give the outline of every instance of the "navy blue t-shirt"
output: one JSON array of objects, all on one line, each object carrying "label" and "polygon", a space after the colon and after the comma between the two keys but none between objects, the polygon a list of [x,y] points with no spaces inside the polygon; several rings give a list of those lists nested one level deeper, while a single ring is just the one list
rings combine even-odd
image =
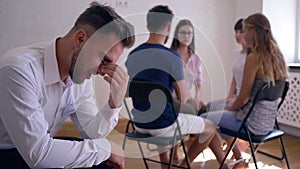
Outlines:
[{"label": "navy blue t-shirt", "polygon": [[[132,80],[146,81],[153,82],[157,82],[163,85],[171,91],[169,92],[173,92],[173,87],[172,83],[184,79],[183,66],[182,60],[178,53],[163,46],[159,44],[154,44],[144,43],[139,46],[132,51],[131,51],[125,64],[129,75]],[[174,117],[174,113],[171,108],[171,104],[167,104],[161,103],[165,105],[151,107],[149,103],[142,102],[133,98],[133,105],[136,111],[133,111],[134,120],[135,126],[146,129],[158,129],[167,127],[174,123],[177,117]],[[164,109],[160,110],[162,106]],[[178,115],[178,112],[175,113]]]}]

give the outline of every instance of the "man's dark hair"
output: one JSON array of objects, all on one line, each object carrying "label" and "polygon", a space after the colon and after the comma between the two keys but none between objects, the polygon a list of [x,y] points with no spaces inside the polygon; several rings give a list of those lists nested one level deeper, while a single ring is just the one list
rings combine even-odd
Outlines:
[{"label": "man's dark hair", "polygon": [[159,5],[158,5],[149,10],[147,16],[147,26],[150,32],[156,32],[161,29],[165,27],[169,24],[170,24],[173,18],[173,14],[171,10],[167,7],[169,6]]},{"label": "man's dark hair", "polygon": [[242,30],[243,24],[243,19],[239,19],[234,26],[234,30]]},{"label": "man's dark hair", "polygon": [[92,2],[90,7],[88,8],[80,15],[76,21],[72,30],[75,30],[80,28],[85,25],[88,25],[93,27],[96,31],[108,25],[109,25],[109,28],[104,30],[107,31],[117,33],[121,39],[124,46],[125,47],[131,47],[134,43],[135,39],[134,32],[134,27],[115,12],[115,11],[112,7],[100,4],[96,2]]}]

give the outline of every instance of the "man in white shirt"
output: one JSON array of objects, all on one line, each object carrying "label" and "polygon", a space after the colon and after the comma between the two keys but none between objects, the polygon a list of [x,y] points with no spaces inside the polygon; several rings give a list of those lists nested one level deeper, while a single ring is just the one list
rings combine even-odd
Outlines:
[{"label": "man in white shirt", "polygon": [[[63,37],[58,38],[50,42],[42,43],[15,49],[8,52],[0,57],[0,155],[0,166],[6,168],[62,168],[91,167],[107,160],[108,164],[121,169],[125,167],[124,153],[119,147],[105,139],[117,123],[119,111],[127,89],[128,75],[116,63],[125,47],[131,47],[134,42],[134,33],[133,26],[120,17],[112,8],[98,4],[93,4],[81,14],[75,23],[74,27]],[[110,95],[107,104],[99,111],[94,98],[93,82],[89,77],[99,73],[110,85]],[[82,135],[84,141],[74,141],[54,139],[56,133],[68,116]]]}]

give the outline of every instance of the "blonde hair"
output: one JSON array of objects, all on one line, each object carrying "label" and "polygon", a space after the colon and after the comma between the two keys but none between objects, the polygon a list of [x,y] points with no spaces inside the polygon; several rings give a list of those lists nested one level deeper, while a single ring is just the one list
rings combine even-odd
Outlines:
[{"label": "blonde hair", "polygon": [[287,79],[288,75],[287,67],[283,55],[278,46],[277,43],[272,34],[270,24],[268,20],[262,13],[257,13],[252,15],[245,19],[244,24],[245,28],[250,29],[254,29],[254,35],[253,39],[252,52],[258,56],[258,72],[266,82],[270,83],[275,84],[275,80],[282,80]]}]

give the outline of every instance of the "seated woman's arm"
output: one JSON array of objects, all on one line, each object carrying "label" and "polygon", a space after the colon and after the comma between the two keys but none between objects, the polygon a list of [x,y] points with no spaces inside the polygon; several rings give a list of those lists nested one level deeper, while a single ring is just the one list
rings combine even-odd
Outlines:
[{"label": "seated woman's arm", "polygon": [[244,68],[244,72],[243,77],[241,89],[239,94],[234,102],[232,106],[228,107],[227,110],[235,110],[239,109],[245,105],[248,101],[250,97],[250,95],[255,79],[257,75],[258,67],[258,56],[252,53],[247,57]]},{"label": "seated woman's arm", "polygon": [[234,95],[236,88],[236,81],[233,75],[230,87],[230,90],[226,99],[229,99],[234,97]]}]

